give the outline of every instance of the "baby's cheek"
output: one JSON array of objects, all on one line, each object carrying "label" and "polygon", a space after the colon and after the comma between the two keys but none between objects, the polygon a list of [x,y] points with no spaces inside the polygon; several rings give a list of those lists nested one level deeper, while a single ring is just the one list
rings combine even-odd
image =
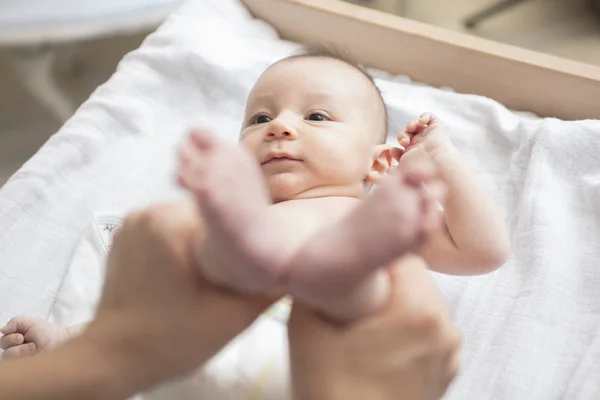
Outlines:
[{"label": "baby's cheek", "polygon": [[318,178],[326,183],[333,184],[353,184],[363,179],[368,170],[365,166],[370,166],[371,162],[365,163],[366,159],[371,157],[371,152],[363,151],[362,144],[355,140],[351,140],[352,135],[346,135],[347,141],[333,140],[321,140],[318,145],[311,149],[312,159],[313,166],[317,172]]},{"label": "baby's cheek", "polygon": [[351,184],[364,179],[364,177],[368,172],[368,168],[365,168],[365,163],[355,157],[349,156],[348,157],[330,158],[327,162],[322,164],[321,170],[324,177],[332,183],[345,184]]}]

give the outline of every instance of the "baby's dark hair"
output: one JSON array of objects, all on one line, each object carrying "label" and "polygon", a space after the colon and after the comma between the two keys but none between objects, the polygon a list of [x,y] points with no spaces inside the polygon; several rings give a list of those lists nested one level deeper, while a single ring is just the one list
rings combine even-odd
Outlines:
[{"label": "baby's dark hair", "polygon": [[381,133],[378,143],[382,144],[386,142],[387,138],[388,124],[388,117],[387,108],[381,91],[370,74],[366,70],[366,69],[353,59],[347,51],[343,52],[332,46],[327,46],[320,44],[311,44],[304,47],[286,58],[286,60],[298,58],[321,58],[337,60],[355,69],[364,75],[370,82],[378,95],[384,114],[384,132]]}]

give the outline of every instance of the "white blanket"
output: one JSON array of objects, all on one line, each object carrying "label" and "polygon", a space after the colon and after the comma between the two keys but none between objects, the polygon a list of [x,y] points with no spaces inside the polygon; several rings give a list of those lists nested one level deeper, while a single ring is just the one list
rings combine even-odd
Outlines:
[{"label": "white blanket", "polygon": [[[600,230],[598,226],[600,208],[600,121],[565,122],[552,119],[539,120],[514,114],[490,99],[413,85],[405,78],[391,78],[381,72],[379,82],[389,104],[392,131],[427,110],[437,113],[448,125],[454,141],[503,205],[511,229],[513,252],[508,264],[493,274],[469,279],[435,275],[465,339],[463,370],[448,394],[448,399],[600,399]],[[190,0],[138,49],[124,58],[112,79],[97,90],[73,117],[0,191],[0,324],[15,315],[48,317],[58,293],[83,284],[86,265],[75,263],[74,268],[83,268],[79,278],[64,280],[75,247],[95,214],[117,214],[181,195],[173,183],[175,149],[189,126],[202,123],[232,141],[237,137],[246,94],[259,74],[272,62],[290,53],[297,46],[277,39],[274,31],[262,22],[253,20],[237,0]],[[247,340],[268,341],[274,333],[266,328],[262,334],[260,322]],[[85,315],[88,304],[72,296],[73,315]],[[84,284],[100,286],[99,276]],[[167,391],[162,398],[173,398]]]}]

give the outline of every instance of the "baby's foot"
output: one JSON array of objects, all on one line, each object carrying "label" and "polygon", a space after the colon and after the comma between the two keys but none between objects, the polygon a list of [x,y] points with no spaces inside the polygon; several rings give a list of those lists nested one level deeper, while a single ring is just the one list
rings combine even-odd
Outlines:
[{"label": "baby's foot", "polygon": [[193,193],[200,207],[207,229],[207,238],[198,244],[198,254],[201,267],[207,278],[218,284],[227,284],[239,290],[250,291],[262,291],[274,286],[282,274],[283,262],[281,252],[277,250],[276,237],[269,230],[277,224],[269,224],[267,211],[270,201],[265,182],[257,163],[243,148],[219,141],[207,132],[199,131],[193,133],[180,151],[180,164],[178,177],[181,185]]},{"label": "baby's foot", "polygon": [[[445,186],[439,178],[433,164],[425,163],[408,170],[396,169],[383,179],[371,195],[364,200],[344,219],[335,225],[325,228],[305,245],[293,260],[290,275],[290,283],[292,294],[306,301],[325,301],[333,297],[342,296],[381,267],[385,267],[395,259],[411,251],[416,250],[429,233],[439,225],[442,216],[435,200],[441,201],[445,194]],[[427,181],[427,188],[422,184]]]}]

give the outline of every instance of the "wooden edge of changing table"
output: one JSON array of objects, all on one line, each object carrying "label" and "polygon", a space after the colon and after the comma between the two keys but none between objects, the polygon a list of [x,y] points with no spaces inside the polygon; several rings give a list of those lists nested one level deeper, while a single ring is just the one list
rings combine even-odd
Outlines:
[{"label": "wooden edge of changing table", "polygon": [[242,0],[256,17],[266,21],[275,27],[283,38],[303,43],[321,42],[348,49],[353,57],[365,65],[397,74],[406,74],[416,81],[426,83],[432,86],[449,86],[461,93],[477,94],[491,98],[514,110],[530,111],[544,117],[555,117],[567,120],[591,118],[600,118],[600,67],[573,61],[448,30],[338,0]]}]

